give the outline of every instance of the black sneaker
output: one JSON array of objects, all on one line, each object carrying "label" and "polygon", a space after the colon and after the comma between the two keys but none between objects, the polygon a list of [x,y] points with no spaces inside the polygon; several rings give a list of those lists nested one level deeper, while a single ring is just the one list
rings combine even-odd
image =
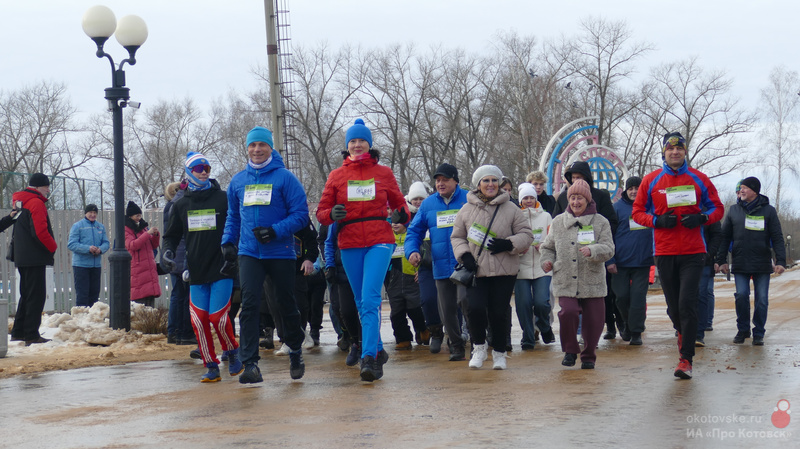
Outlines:
[{"label": "black sneaker", "polygon": [[629,331],[628,332],[627,328],[620,332],[621,339],[626,342],[627,342],[631,341],[632,337],[632,333]]},{"label": "black sneaker", "polygon": [[759,346],[763,346],[764,344],[764,340],[763,336],[754,336],[752,341],[752,345]]},{"label": "black sneaker", "polygon": [[542,333],[542,340],[545,344],[549,344],[555,341],[555,337],[553,332],[551,328],[548,332]]},{"label": "black sneaker", "polygon": [[189,352],[189,354],[190,358],[195,359],[202,359],[202,356],[198,348],[196,348]]},{"label": "black sneaker", "polygon": [[642,345],[642,340],[641,333],[631,333],[630,344],[631,345]]},{"label": "black sneaker", "polygon": [[314,344],[314,346],[319,346],[320,344],[320,330],[318,329],[313,329],[309,332]]},{"label": "black sneaker", "polygon": [[735,344],[740,344],[744,343],[745,339],[750,337],[751,336],[749,332],[738,331],[732,342]]},{"label": "black sneaker", "polygon": [[609,330],[604,334],[603,339],[610,340],[612,340],[616,338],[616,332],[612,330]]},{"label": "black sneaker", "polygon": [[344,336],[340,336],[338,340],[337,341],[337,345],[339,349],[343,352],[348,352],[350,347],[350,342],[348,338]]},{"label": "black sneaker", "polygon": [[241,384],[258,383],[263,382],[263,379],[260,370],[256,364],[247,364],[244,369],[244,371],[239,377],[239,381]]},{"label": "black sneaker", "polygon": [[383,378],[383,366],[388,362],[389,358],[388,354],[383,348],[378,354],[376,360],[376,380]]},{"label": "black sneaker", "polygon": [[359,361],[361,353],[361,349],[359,343],[353,343],[350,348],[349,353],[346,358],[346,366],[355,366]]},{"label": "black sneaker", "polygon": [[179,345],[197,345],[198,343],[197,339],[194,337],[190,337],[192,338],[182,339],[178,339],[176,344]]},{"label": "black sneaker", "polygon": [[595,369],[595,362],[585,361],[587,362],[582,362],[581,367],[581,369]]},{"label": "black sneaker", "polygon": [[299,379],[303,377],[305,371],[305,367],[302,355],[302,349],[298,349],[297,351],[289,351],[290,365],[290,375],[292,379]]},{"label": "black sneaker", "polygon": [[175,334],[169,334],[167,339],[167,343],[170,344],[176,344],[178,340]]},{"label": "black sneaker", "polygon": [[362,381],[372,382],[377,379],[376,367],[377,363],[375,359],[371,356],[366,356],[361,359],[361,365],[360,376]]},{"label": "black sneaker", "polygon": [[567,353],[565,353],[562,363],[563,366],[574,366],[576,363],[577,358],[577,354]]},{"label": "black sneaker", "polygon": [[449,361],[464,361],[465,359],[465,350],[464,346],[453,346],[452,349],[449,359]]}]

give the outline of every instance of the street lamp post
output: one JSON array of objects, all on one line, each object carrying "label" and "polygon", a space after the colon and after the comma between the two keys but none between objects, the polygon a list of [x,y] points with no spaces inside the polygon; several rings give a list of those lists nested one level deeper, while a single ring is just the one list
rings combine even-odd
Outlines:
[{"label": "street lamp post", "polygon": [[[129,15],[121,18],[118,23],[111,9],[104,6],[93,6],[85,12],[82,21],[83,30],[97,45],[96,57],[101,58],[106,57],[111,64],[112,76],[112,87],[105,89],[105,97],[112,115],[113,132],[114,160],[115,237],[113,249],[109,256],[110,276],[109,288],[110,294],[110,326],[115,329],[130,330],[130,266],[131,256],[125,247],[124,216],[123,128],[123,118],[122,109],[130,104],[129,90],[125,85],[125,73],[122,68],[127,63],[132,66],[136,63],[135,54],[139,47],[145,42],[148,33],[145,22],[139,16]],[[103,46],[112,34],[116,34],[116,40],[129,52],[129,58],[122,61],[118,68],[109,54],[104,51]]]}]

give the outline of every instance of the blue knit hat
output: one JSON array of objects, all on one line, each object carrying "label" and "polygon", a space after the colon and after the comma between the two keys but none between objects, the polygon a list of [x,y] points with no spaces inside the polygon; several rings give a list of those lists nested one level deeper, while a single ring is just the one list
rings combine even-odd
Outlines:
[{"label": "blue knit hat", "polygon": [[247,135],[246,147],[249,147],[250,144],[254,142],[264,142],[268,144],[270,148],[274,148],[273,143],[273,139],[272,132],[264,127],[256,126],[250,131]]},{"label": "blue knit hat", "polygon": [[210,181],[208,179],[204,182],[198,179],[192,171],[192,168],[199,165],[205,165],[210,167],[209,161],[207,159],[203,154],[196,152],[187,152],[187,158],[185,162],[185,171],[187,178],[189,181],[189,186],[190,190],[202,190],[210,185]]},{"label": "blue knit hat", "polygon": [[359,118],[355,120],[355,124],[348,129],[346,133],[346,142],[345,147],[347,147],[352,139],[356,138],[366,140],[371,150],[373,143],[371,131],[366,127],[363,120]]}]

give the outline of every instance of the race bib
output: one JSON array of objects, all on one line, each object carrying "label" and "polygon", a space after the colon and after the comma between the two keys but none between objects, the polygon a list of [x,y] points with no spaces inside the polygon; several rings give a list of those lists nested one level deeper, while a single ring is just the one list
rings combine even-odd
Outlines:
[{"label": "race bib", "polygon": [[347,195],[348,201],[370,201],[376,199],[376,186],[374,178],[367,180],[348,180]]},{"label": "race bib", "polygon": [[533,241],[531,245],[538,248],[542,241],[543,237],[544,234],[543,229],[539,228],[540,229],[533,229],[532,231],[533,237]]},{"label": "race bib", "polygon": [[689,206],[696,205],[697,203],[695,187],[690,185],[686,185],[684,186],[671,187],[666,189],[667,205],[670,208],[682,206]]},{"label": "race bib", "polygon": [[187,212],[188,230],[190,232],[212,230],[216,230],[216,211],[213,209],[208,209],[206,210],[191,210]]},{"label": "race bib", "polygon": [[749,230],[760,231],[765,231],[765,220],[763,216],[752,216],[746,215],[745,220],[745,229]]},{"label": "race bib", "polygon": [[647,229],[647,227],[640,224],[634,221],[632,217],[629,217],[629,227],[631,231]]},{"label": "race bib", "polygon": [[593,226],[587,226],[585,227],[580,227],[578,234],[578,243],[584,245],[595,243],[595,239],[594,235]]},{"label": "race bib", "polygon": [[[488,230],[487,228],[476,223],[474,223],[469,229],[467,237],[468,241],[480,247],[484,241],[484,239],[489,240],[486,236]],[[496,237],[496,233],[489,231],[488,235],[492,238]],[[486,246],[483,246],[485,250]]]},{"label": "race bib", "polygon": [[446,210],[444,211],[438,211],[436,215],[436,220],[437,228],[449,228],[454,226],[455,221],[458,210]]},{"label": "race bib", "polygon": [[245,186],[244,202],[243,203],[244,206],[270,205],[272,194],[272,184],[257,184],[255,185],[249,185]]},{"label": "race bib", "polygon": [[396,245],[395,249],[391,257],[392,258],[399,258],[404,257],[405,253],[404,252],[404,245]]}]

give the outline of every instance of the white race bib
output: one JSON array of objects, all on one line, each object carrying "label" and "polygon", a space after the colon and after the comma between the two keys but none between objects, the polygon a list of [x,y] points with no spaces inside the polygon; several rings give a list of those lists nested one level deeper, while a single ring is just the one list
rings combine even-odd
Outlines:
[{"label": "white race bib", "polygon": [[444,211],[438,211],[436,215],[436,220],[437,228],[450,228],[454,226],[455,221],[458,210],[446,210]]},{"label": "white race bib", "polygon": [[593,226],[587,226],[585,227],[580,227],[578,234],[578,243],[584,245],[595,243],[595,239],[594,235]]},{"label": "white race bib", "polygon": [[391,257],[394,258],[400,258],[405,256],[404,249],[404,245],[396,245],[395,249]]},{"label": "white race bib", "polygon": [[639,224],[640,223],[635,222],[632,217],[629,217],[629,227],[631,231],[647,229],[647,227]]},{"label": "white race bib", "polygon": [[190,232],[210,230],[216,230],[216,211],[213,209],[208,209],[206,210],[191,210],[187,212],[188,230]]},{"label": "white race bib", "polygon": [[542,241],[544,233],[542,228],[537,228],[539,229],[533,229],[532,231],[533,237],[533,241],[531,245],[538,248]]},{"label": "white race bib", "polygon": [[249,185],[245,186],[245,191],[243,205],[245,206],[270,205],[272,194],[272,184],[257,184],[255,185]]},{"label": "white race bib", "polygon": [[[484,240],[489,241],[488,237],[486,239],[487,228],[476,223],[472,223],[474,224],[469,228],[467,238],[468,241],[480,247],[484,241]],[[493,238],[496,237],[496,233],[490,231],[488,236]],[[487,249],[485,245],[483,249]]]},{"label": "white race bib", "polygon": [[347,195],[348,201],[370,201],[376,199],[376,186],[374,178],[367,180],[348,180]]},{"label": "white race bib", "polygon": [[669,208],[684,206],[689,206],[696,205],[697,203],[695,187],[691,185],[671,187],[666,189],[667,204]]},{"label": "white race bib", "polygon": [[765,231],[765,220],[764,216],[752,216],[746,215],[745,220],[745,229],[749,230],[760,231]]}]

